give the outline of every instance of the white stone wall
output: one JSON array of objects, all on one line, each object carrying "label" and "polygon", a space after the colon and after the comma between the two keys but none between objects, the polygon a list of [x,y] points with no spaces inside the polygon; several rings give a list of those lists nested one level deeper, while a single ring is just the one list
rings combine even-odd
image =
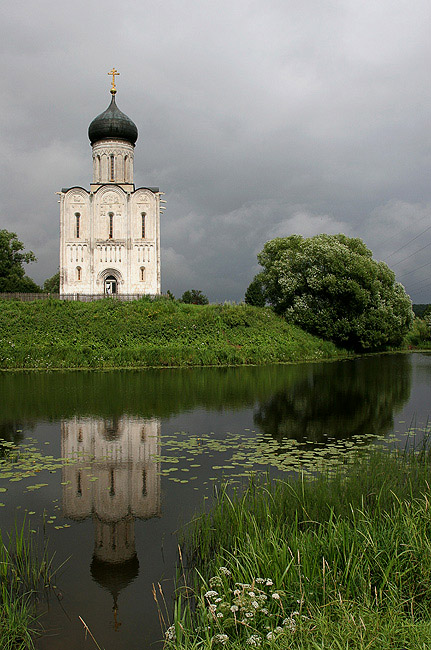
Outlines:
[{"label": "white stone wall", "polygon": [[[72,188],[61,195],[60,260],[60,294],[104,295],[105,289],[105,281],[108,276],[117,278],[117,293],[122,294],[160,294],[161,289],[160,272],[160,195],[148,189],[139,189],[133,192],[127,192],[119,185],[102,185],[94,192],[90,193],[82,188]],[[76,231],[76,214],[80,215],[79,238]],[[145,232],[142,238],[142,220],[143,214],[145,219]],[[110,222],[112,218],[112,234],[110,230]]]}]

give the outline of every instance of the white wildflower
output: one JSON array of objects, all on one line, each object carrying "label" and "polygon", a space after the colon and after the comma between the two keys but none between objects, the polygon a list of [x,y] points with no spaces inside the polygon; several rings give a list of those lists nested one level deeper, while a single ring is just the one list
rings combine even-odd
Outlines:
[{"label": "white wildflower", "polygon": [[228,635],[224,634],[216,634],[213,639],[214,643],[223,644],[221,645],[226,644],[229,638]]},{"label": "white wildflower", "polygon": [[266,581],[266,586],[271,586],[273,585],[273,581],[271,579],[267,578]]},{"label": "white wildflower", "polygon": [[279,600],[280,599],[280,595],[276,592],[275,591],[272,595],[272,598],[276,600]]},{"label": "white wildflower", "polygon": [[175,640],[176,636],[175,632],[175,628],[174,625],[172,625],[166,630],[165,635],[166,639],[171,640]]},{"label": "white wildflower", "polygon": [[260,608],[259,607],[259,603],[257,601],[253,601],[250,603],[252,604],[250,605],[256,609]]},{"label": "white wildflower", "polygon": [[266,579],[258,577],[260,578],[256,578],[255,581],[256,583],[261,584],[265,583],[265,580]]},{"label": "white wildflower", "polygon": [[217,576],[211,577],[209,580],[209,584],[211,588],[218,588],[223,586],[223,582],[221,577],[218,574]]},{"label": "white wildflower", "polygon": [[239,608],[238,607],[237,605],[233,605],[230,607],[230,611],[235,612],[237,612]]},{"label": "white wildflower", "polygon": [[248,592],[248,595],[253,598],[255,597],[255,593],[253,591],[249,591],[251,592]]},{"label": "white wildflower", "polygon": [[268,609],[264,608],[262,608],[261,611],[264,615],[267,615],[268,613]]},{"label": "white wildflower", "polygon": [[287,627],[292,633],[295,632],[296,628],[296,622],[292,614],[291,614],[289,618],[285,618],[283,621],[283,626]]},{"label": "white wildflower", "polygon": [[258,635],[251,635],[247,640],[247,644],[253,646],[260,647],[262,641],[260,636]]},{"label": "white wildflower", "polygon": [[273,632],[271,631],[267,633],[266,638],[269,640],[271,640],[276,637],[275,636]]},{"label": "white wildflower", "polygon": [[252,612],[245,612],[245,616],[248,618],[252,618],[254,615],[254,613]]},{"label": "white wildflower", "polygon": [[217,607],[217,605],[215,604],[210,604],[209,607],[209,611],[213,613],[216,611]]},{"label": "white wildflower", "polygon": [[219,567],[219,571],[225,575],[227,576],[231,576],[231,572],[227,567],[221,566],[223,567]]},{"label": "white wildflower", "polygon": [[214,602],[217,603],[221,602],[222,600],[222,598],[218,597],[220,598],[216,598]]},{"label": "white wildflower", "polygon": [[205,598],[211,598],[215,596],[218,596],[218,592],[213,590],[208,590],[204,595]]},{"label": "white wildflower", "polygon": [[218,618],[222,618],[223,617],[223,613],[222,612],[218,612],[217,615]]},{"label": "white wildflower", "polygon": [[276,634],[277,633],[279,633],[283,632],[283,628],[279,626],[278,625],[275,629]]}]

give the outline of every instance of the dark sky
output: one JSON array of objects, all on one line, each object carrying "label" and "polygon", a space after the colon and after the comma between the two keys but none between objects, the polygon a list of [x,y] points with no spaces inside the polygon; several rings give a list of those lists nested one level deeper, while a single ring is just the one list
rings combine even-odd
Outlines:
[{"label": "dark sky", "polygon": [[81,185],[88,189],[92,174],[91,150],[87,135],[89,122],[109,105],[109,69],[117,67],[117,106],[135,121],[140,131],[135,153],[135,185],[158,186],[166,193],[167,209],[162,218],[162,291],[169,289],[178,297],[188,288],[202,289],[212,301],[241,300],[247,286],[259,268],[255,257],[269,238],[297,233],[307,236],[323,232],[362,237],[377,258],[388,262],[415,302],[431,302],[431,37],[431,3],[427,0],[216,0],[130,0],[20,1],[4,0],[0,40],[2,68],[1,109],[1,227],[16,232],[38,259],[27,271],[40,283],[58,269],[59,208],[55,192],[66,186]]}]

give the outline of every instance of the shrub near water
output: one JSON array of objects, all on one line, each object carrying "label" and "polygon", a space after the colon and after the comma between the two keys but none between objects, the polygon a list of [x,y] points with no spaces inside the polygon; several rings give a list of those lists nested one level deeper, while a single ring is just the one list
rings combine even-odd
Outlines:
[{"label": "shrub near water", "polygon": [[243,305],[215,305],[201,306],[181,304],[167,299],[150,300],[144,299],[131,302],[120,302],[110,299],[89,303],[52,300],[27,303],[0,300],[0,367],[13,369],[22,368],[96,368],[252,364],[336,357],[340,353],[334,345],[307,334],[288,324],[269,309],[259,309]]},{"label": "shrub near water", "polygon": [[390,455],[378,452],[357,462],[344,477],[342,472],[325,478],[256,483],[252,480],[244,494],[231,497],[224,489],[211,512],[202,516],[189,531],[184,545],[189,559],[189,580],[194,584],[192,600],[184,597],[191,591],[180,592],[177,598],[173,625],[166,631],[166,647],[182,649],[223,647],[232,648],[258,647],[300,649],[359,649],[388,650],[393,648],[415,650],[428,648],[431,631],[431,527],[430,488],[431,468],[428,457]]}]

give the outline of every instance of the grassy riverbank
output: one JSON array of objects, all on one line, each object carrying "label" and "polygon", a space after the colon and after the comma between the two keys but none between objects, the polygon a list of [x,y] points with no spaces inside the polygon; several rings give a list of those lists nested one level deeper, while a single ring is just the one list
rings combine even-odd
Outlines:
[{"label": "grassy riverbank", "polygon": [[106,300],[89,303],[54,300],[26,302],[0,300],[0,369],[133,368],[165,366],[242,365],[336,358],[341,352],[335,345],[312,336],[287,323],[269,309],[261,309],[243,305],[214,305],[202,306],[188,305],[161,298],[153,301],[146,299],[129,302]]},{"label": "grassy riverbank", "polygon": [[[260,647],[302,650],[387,650],[395,648],[427,649],[431,635],[431,462],[428,454],[404,456],[378,451],[360,459],[346,472],[342,470],[325,478],[256,483],[252,480],[245,493],[232,497],[223,490],[213,509],[197,520],[188,532],[184,546],[189,567],[187,580],[192,589],[180,589],[173,624],[168,630],[166,646],[178,650]],[[186,593],[194,595],[187,601]]]}]

